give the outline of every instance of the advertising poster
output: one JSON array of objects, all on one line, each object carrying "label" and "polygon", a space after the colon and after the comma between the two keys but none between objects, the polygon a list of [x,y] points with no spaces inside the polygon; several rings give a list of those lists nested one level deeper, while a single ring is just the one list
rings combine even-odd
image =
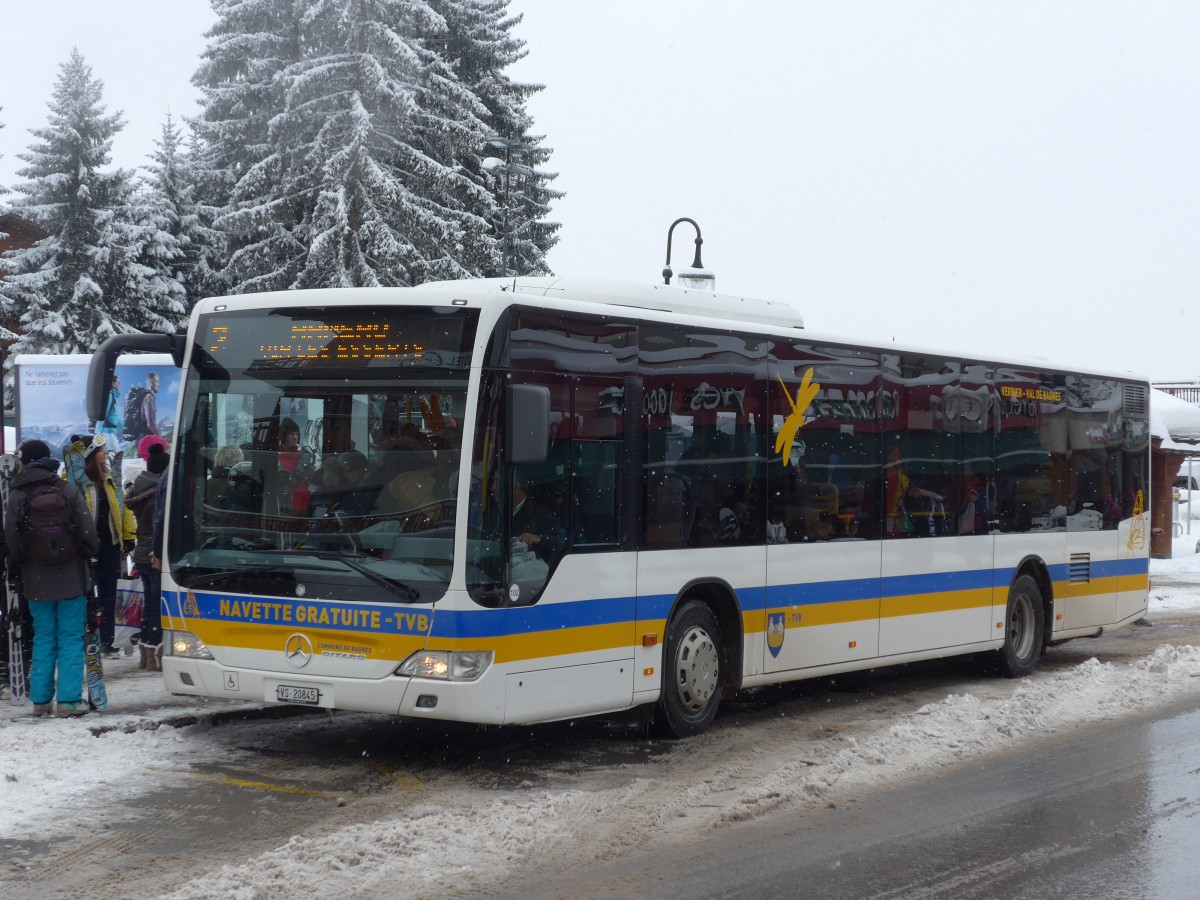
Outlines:
[{"label": "advertising poster", "polygon": [[[62,460],[63,450],[73,435],[103,434],[117,485],[127,485],[144,465],[136,453],[137,442],[146,434],[158,434],[170,442],[174,429],[181,374],[167,354],[134,354],[118,359],[105,418],[98,422],[89,419],[86,410],[86,388],[91,355],[19,355],[14,358],[16,394],[16,441],[34,438],[46,441],[55,457]],[[131,637],[140,631],[143,593],[141,581],[132,571],[129,576],[118,579],[114,645],[132,653]]]},{"label": "advertising poster", "polygon": [[170,442],[174,429],[181,374],[168,354],[135,354],[119,358],[105,418],[100,423],[89,420],[86,410],[86,387],[91,355],[17,355],[14,360],[16,395],[17,442],[33,437],[46,441],[56,458],[62,459],[62,448],[69,443],[72,435],[103,434],[115,469],[120,458],[135,459],[137,442],[146,434],[158,434]]}]

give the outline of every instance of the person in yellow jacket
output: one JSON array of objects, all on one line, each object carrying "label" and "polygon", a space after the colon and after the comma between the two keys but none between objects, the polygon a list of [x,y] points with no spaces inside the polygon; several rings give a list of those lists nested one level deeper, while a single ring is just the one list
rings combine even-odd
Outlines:
[{"label": "person in yellow jacket", "polygon": [[99,549],[94,568],[96,587],[101,606],[101,624],[100,631],[102,651],[107,658],[115,658],[121,656],[114,646],[117,580],[123,568],[122,561],[133,548],[136,538],[136,520],[131,510],[126,507],[122,490],[113,477],[108,461],[103,436],[99,435],[91,438],[83,452],[86,480],[83,491],[87,507],[95,521],[99,539]]}]

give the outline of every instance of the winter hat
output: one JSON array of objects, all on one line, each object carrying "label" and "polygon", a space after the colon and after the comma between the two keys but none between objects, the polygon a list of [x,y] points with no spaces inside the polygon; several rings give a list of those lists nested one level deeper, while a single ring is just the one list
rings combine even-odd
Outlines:
[{"label": "winter hat", "polygon": [[33,462],[41,459],[51,457],[51,452],[49,446],[42,440],[30,438],[22,441],[18,448],[18,455],[22,464],[27,465]]},{"label": "winter hat", "polygon": [[[144,458],[147,464],[147,468],[151,473],[160,474],[166,470],[169,461],[169,457],[166,451],[166,446],[164,441],[160,437],[157,443],[151,442],[148,447],[147,453]],[[144,438],[141,445],[139,443],[139,454],[141,451],[142,444],[146,443]]]},{"label": "winter hat", "polygon": [[137,452],[140,458],[144,461],[149,462],[149,454],[151,446],[157,445],[165,449],[167,445],[166,441],[160,436],[156,435],[145,435],[138,443],[137,448]]}]

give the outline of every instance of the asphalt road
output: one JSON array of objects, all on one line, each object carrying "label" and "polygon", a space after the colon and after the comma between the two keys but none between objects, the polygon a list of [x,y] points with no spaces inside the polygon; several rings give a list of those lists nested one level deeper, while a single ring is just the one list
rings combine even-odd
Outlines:
[{"label": "asphalt road", "polygon": [[[967,674],[959,659],[747,692],[727,706],[710,733],[688,742],[646,741],[636,724],[595,719],[528,728],[482,728],[308,711],[281,720],[262,717],[296,711],[288,707],[176,725],[197,748],[190,770],[164,773],[165,786],[98,810],[71,833],[48,842],[5,841],[31,865],[0,873],[0,894],[14,898],[79,897],[110,886],[121,896],[153,897],[227,864],[240,864],[301,835],[318,836],[355,823],[374,821],[465,794],[481,803],[528,784],[545,791],[610,788],[650,782],[664,768],[701,778],[747,748],[804,754],[836,733],[871,730],[954,691],[1007,691],[1015,683]],[[782,810],[744,823],[680,836],[672,846],[608,863],[545,860],[494,886],[495,897],[716,897],[733,895],[851,897],[1182,897],[1179,867],[1193,861],[1200,834],[1197,815],[1198,715],[1178,708],[1147,719],[1076,729],[1027,742],[1019,753],[983,758],[894,789],[863,792],[849,807],[809,809],[790,819]],[[1115,664],[1146,656],[1162,643],[1200,644],[1200,613],[1156,615],[1154,628],[1132,628],[1054,648],[1043,659],[1044,670],[1068,669],[1093,656]],[[667,798],[646,796],[647,807]]]},{"label": "asphalt road", "polygon": [[525,885],[495,896],[532,898],[615,897],[724,898],[728,897],[913,898],[1144,898],[1190,900],[1196,896],[1200,831],[1200,699],[1140,720],[1112,723],[1001,757],[962,765],[941,776],[874,793],[856,805],[774,817],[727,830],[714,838],[647,857],[622,859],[619,864],[574,871],[559,879]]}]

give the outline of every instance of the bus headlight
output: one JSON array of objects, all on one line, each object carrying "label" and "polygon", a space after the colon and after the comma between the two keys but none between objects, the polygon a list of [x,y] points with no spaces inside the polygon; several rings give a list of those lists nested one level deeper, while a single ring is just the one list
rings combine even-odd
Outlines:
[{"label": "bus headlight", "polygon": [[413,654],[396,669],[395,674],[404,676],[453,681],[473,681],[481,677],[494,660],[494,651],[427,651],[423,650]]},{"label": "bus headlight", "polygon": [[214,659],[212,654],[204,643],[193,633],[185,631],[173,631],[169,641],[170,655],[180,657],[208,660]]}]

